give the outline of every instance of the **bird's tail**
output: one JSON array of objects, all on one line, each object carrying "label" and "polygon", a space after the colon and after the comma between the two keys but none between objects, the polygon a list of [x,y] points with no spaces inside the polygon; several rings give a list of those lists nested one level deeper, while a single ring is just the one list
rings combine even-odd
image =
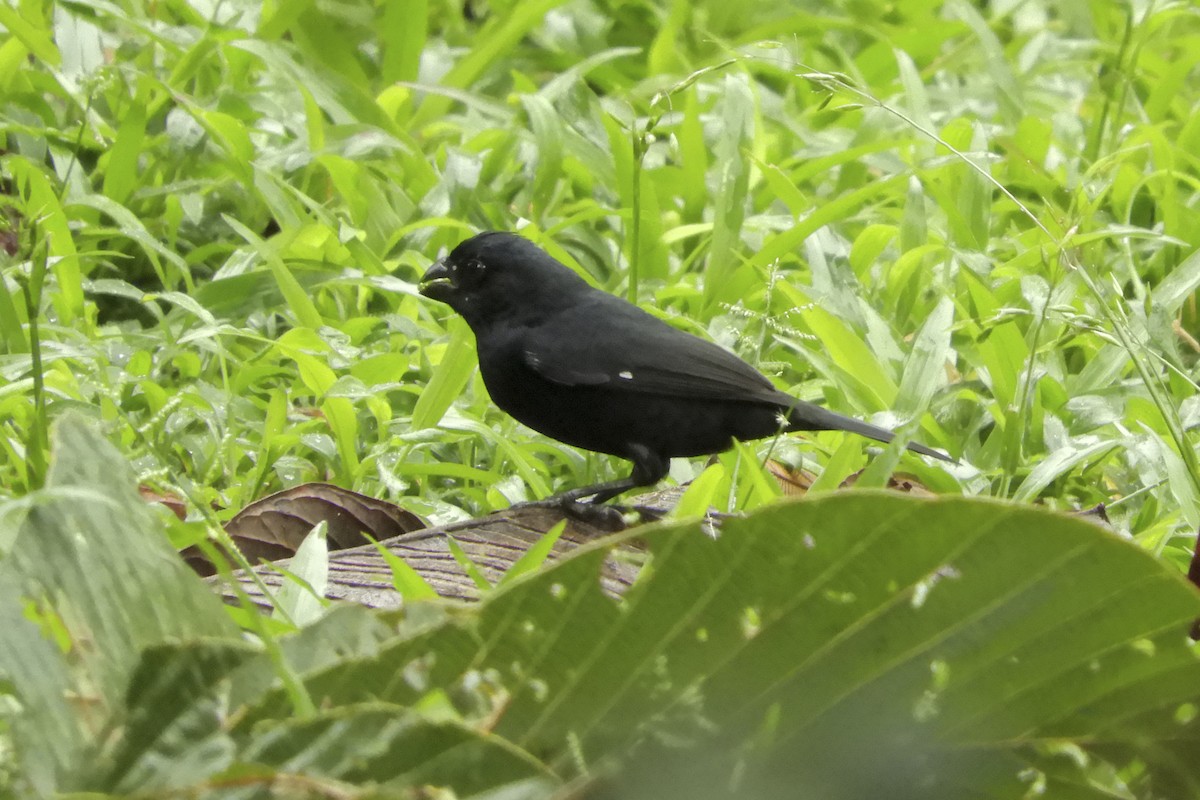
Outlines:
[{"label": "bird's tail", "polygon": [[[884,443],[890,443],[895,437],[894,433],[886,429],[830,411],[824,408],[804,401],[797,400],[787,411],[788,430],[841,430],[854,433]],[[957,461],[944,453],[914,442],[908,442],[905,447],[911,451],[952,463]]]}]

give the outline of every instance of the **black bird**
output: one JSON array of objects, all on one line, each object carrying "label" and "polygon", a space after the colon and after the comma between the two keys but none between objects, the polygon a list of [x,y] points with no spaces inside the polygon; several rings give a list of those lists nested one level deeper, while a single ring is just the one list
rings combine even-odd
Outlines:
[{"label": "black bird", "polygon": [[[630,477],[572,490],[555,498],[568,504],[587,497],[600,504],[630,489],[656,483],[668,474],[669,458],[707,455],[730,448],[733,440],[753,440],[795,430],[845,430],[886,443],[894,438],[890,431],[830,411],[779,391],[759,371],[718,345],[676,329],[622,299],[590,286],[580,276],[526,239],[508,232],[484,232],[466,240],[426,272],[419,286],[422,295],[447,303],[464,318],[475,334],[481,375],[495,404],[522,423],[565,444],[626,458],[634,464]],[[949,456],[916,443],[906,445],[911,451],[949,461]]]}]

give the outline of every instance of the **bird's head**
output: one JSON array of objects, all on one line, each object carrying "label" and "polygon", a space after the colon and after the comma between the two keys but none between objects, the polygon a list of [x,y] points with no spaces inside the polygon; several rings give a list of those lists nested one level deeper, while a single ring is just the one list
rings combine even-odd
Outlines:
[{"label": "bird's head", "polygon": [[448,304],[476,330],[491,321],[501,319],[511,323],[523,322],[525,316],[545,315],[555,302],[567,301],[573,292],[586,291],[591,287],[570,269],[525,238],[506,232],[491,231],[478,234],[460,243],[449,255],[433,264],[419,282],[419,291],[425,296]]}]

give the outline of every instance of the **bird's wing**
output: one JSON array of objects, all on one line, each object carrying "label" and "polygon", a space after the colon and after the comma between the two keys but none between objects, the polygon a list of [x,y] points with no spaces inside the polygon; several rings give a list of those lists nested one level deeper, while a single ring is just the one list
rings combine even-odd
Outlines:
[{"label": "bird's wing", "polygon": [[676,329],[636,307],[614,298],[609,302],[602,295],[594,301],[563,311],[564,319],[554,319],[531,330],[525,339],[524,357],[528,366],[547,380],[566,386],[604,386],[630,392],[694,398],[766,402],[788,405],[792,399],[778,391],[763,375],[738,357],[715,344]]}]

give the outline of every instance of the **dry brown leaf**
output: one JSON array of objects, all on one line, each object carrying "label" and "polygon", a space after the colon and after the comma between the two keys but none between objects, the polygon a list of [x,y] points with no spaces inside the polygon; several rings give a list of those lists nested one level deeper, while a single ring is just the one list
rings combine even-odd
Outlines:
[{"label": "dry brown leaf", "polygon": [[816,478],[815,474],[809,471],[800,469],[793,469],[782,463],[774,460],[768,460],[766,464],[767,468],[777,481],[785,496],[804,496],[807,492]]},{"label": "dry brown leaf", "polygon": [[[913,475],[905,473],[893,473],[888,480],[887,488],[891,490],[914,495],[920,497],[933,497],[937,495],[930,490]],[[862,473],[861,470],[848,476],[840,483],[839,488],[846,488],[854,485]]]},{"label": "dry brown leaf", "polygon": [[142,500],[148,503],[157,503],[166,507],[180,520],[186,519],[186,504],[182,498],[172,493],[164,493],[142,484],[137,487]]},{"label": "dry brown leaf", "polygon": [[[378,541],[427,527],[425,521],[392,503],[369,497],[331,484],[307,483],[267,496],[248,505],[226,524],[225,528],[252,565],[262,560],[273,561],[293,556],[309,532],[322,521],[328,525],[327,538],[330,552],[369,543],[364,532]],[[200,575],[211,575],[215,569],[198,548],[193,546],[181,552],[185,559]]]}]

